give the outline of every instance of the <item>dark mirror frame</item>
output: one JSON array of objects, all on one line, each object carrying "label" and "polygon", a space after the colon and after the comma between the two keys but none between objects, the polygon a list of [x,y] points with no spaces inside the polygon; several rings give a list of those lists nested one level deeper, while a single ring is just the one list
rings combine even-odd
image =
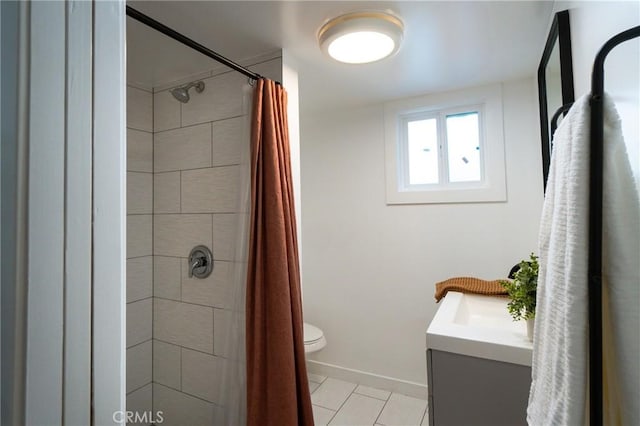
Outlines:
[{"label": "dark mirror frame", "polygon": [[554,115],[557,111],[547,111],[547,105],[546,76],[546,69],[552,52],[556,43],[558,43],[560,64],[560,69],[562,100],[563,105],[567,105],[574,102],[574,91],[572,61],[569,12],[567,9],[556,13],[549,33],[538,69],[538,81],[539,103],[542,150],[543,180],[543,184],[545,191],[549,171],[552,143],[550,139],[550,122],[549,117]]}]

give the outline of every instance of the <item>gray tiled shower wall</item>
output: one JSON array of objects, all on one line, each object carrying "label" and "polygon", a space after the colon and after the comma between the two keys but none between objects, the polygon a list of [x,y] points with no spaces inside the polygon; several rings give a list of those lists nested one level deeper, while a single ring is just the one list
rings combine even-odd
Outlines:
[{"label": "gray tiled shower wall", "polygon": [[[205,91],[200,94],[191,91],[191,100],[185,105],[174,99],[167,89],[152,92],[129,86],[127,95],[128,105],[128,172],[127,351],[127,406],[130,411],[163,411],[164,425],[213,425],[213,415],[221,401],[218,380],[223,370],[226,355],[223,342],[230,317],[233,262],[238,198],[240,149],[246,118],[242,116],[243,88],[248,79],[237,72],[212,73],[204,79]],[[213,249],[215,265],[212,275],[204,280],[188,278],[187,258],[192,246],[203,244]],[[249,67],[258,73],[281,81],[282,60],[278,57]]]},{"label": "gray tiled shower wall", "polygon": [[127,91],[127,279],[126,287],[127,303],[126,315],[127,325],[126,341],[127,351],[126,361],[127,365],[126,390],[128,410],[147,411],[152,410],[152,362],[153,262],[152,238],[153,190],[153,129],[152,92],[128,86]]}]

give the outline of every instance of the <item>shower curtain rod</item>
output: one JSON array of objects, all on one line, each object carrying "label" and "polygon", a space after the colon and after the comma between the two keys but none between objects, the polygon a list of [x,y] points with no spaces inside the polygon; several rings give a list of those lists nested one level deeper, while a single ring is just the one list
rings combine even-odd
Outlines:
[{"label": "shower curtain rod", "polygon": [[261,74],[255,73],[240,65],[200,44],[167,26],[159,22],[129,6],[126,6],[126,14],[132,18],[193,49],[213,59],[254,80],[264,78]]}]

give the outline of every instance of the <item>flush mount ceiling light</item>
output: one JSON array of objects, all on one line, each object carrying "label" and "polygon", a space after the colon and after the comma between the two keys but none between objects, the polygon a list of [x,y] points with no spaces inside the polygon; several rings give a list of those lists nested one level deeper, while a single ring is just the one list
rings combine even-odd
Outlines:
[{"label": "flush mount ceiling light", "polygon": [[340,16],[331,20],[322,26],[318,33],[318,39],[321,49],[335,60],[346,63],[357,64],[374,62],[394,54],[398,49],[402,40],[404,27],[402,21],[395,16],[385,12],[355,12]]}]

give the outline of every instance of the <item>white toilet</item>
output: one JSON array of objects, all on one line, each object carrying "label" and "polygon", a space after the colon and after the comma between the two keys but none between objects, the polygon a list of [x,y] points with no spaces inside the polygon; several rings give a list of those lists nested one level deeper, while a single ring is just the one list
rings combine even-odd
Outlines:
[{"label": "white toilet", "polygon": [[326,340],[322,330],[312,325],[307,323],[303,323],[304,344],[305,348],[305,353],[310,353],[318,351],[326,346]]}]

